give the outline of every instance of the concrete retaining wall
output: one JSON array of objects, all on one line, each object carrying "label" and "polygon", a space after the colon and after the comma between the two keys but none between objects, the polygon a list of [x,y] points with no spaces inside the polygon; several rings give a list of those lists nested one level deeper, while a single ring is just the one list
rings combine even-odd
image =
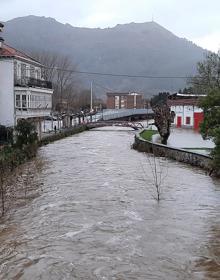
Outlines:
[{"label": "concrete retaining wall", "polygon": [[212,161],[212,157],[204,155],[199,154],[194,152],[187,151],[182,149],[175,148],[160,144],[156,143],[153,143],[144,139],[140,136],[139,132],[135,137],[135,141],[133,145],[133,148],[141,152],[148,152],[156,154],[154,155],[156,156],[160,156],[169,158],[195,166],[197,166],[209,171],[211,171],[212,170],[211,165]]},{"label": "concrete retaining wall", "polygon": [[78,133],[85,131],[89,129],[86,125],[78,125],[75,127],[64,129],[60,130],[62,131],[57,131],[57,133],[53,133],[43,136],[39,143],[39,147],[40,146],[46,145],[53,142]]}]

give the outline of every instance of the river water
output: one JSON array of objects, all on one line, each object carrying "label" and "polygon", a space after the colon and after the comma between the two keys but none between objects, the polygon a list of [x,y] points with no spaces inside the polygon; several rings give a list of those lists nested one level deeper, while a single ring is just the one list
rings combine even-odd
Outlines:
[{"label": "river water", "polygon": [[[131,149],[134,135],[133,131],[105,129],[92,130],[56,142],[40,149],[36,160],[40,160],[43,166],[32,179],[29,188],[35,186],[37,195],[21,205],[14,207],[0,223],[0,279],[23,279],[27,280],[38,279],[78,279],[82,280],[91,279],[109,280],[146,279],[220,279],[220,181],[207,176],[204,171],[177,162],[160,159],[154,165],[154,159],[148,157],[144,154]],[[161,199],[159,203],[155,200],[155,190],[152,170],[156,165],[158,178],[162,178],[161,191]]]}]

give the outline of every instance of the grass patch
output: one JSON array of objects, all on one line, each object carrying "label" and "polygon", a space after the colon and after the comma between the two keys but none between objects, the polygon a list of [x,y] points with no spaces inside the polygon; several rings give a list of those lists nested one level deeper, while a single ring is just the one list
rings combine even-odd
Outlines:
[{"label": "grass patch", "polygon": [[144,139],[150,141],[152,140],[152,136],[159,133],[158,132],[157,130],[143,130],[145,131],[141,132],[140,136]]}]

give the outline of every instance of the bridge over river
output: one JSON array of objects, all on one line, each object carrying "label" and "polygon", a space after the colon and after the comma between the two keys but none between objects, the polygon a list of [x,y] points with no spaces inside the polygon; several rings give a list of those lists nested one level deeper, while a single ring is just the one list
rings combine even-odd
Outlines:
[{"label": "bridge over river", "polygon": [[114,120],[102,121],[103,120],[95,122],[87,123],[87,127],[92,128],[96,128],[110,126],[125,127],[129,127],[135,130],[143,129],[144,127],[142,123],[138,122],[119,121]]},{"label": "bridge over river", "polygon": [[116,110],[109,109],[105,109],[107,110],[103,110],[102,116],[102,120],[107,121],[107,120],[122,119],[130,120],[135,119],[139,119],[144,118],[142,119],[152,118],[153,114],[153,113],[152,109],[114,109]]},{"label": "bridge over river", "polygon": [[126,109],[110,110],[108,109],[103,111],[100,115],[100,113],[94,115],[92,119],[88,119],[89,121],[86,125],[90,128],[95,128],[107,126],[129,127],[135,130],[142,129],[144,128],[143,124],[140,121],[140,120],[152,118],[153,114],[153,113],[152,109]]}]

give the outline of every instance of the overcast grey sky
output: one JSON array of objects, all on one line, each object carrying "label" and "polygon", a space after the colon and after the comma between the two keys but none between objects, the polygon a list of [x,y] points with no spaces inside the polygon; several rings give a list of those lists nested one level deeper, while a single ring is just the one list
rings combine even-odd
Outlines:
[{"label": "overcast grey sky", "polygon": [[220,0],[130,0],[64,0],[60,1],[54,0],[0,0],[0,20],[6,21],[16,17],[25,16],[30,14],[34,15],[52,17],[63,23],[69,23],[74,26],[93,27],[112,27],[119,23],[138,22],[142,22],[151,21],[152,17],[157,22],[180,37],[184,37],[192,41],[205,48],[216,51],[220,48]]}]

